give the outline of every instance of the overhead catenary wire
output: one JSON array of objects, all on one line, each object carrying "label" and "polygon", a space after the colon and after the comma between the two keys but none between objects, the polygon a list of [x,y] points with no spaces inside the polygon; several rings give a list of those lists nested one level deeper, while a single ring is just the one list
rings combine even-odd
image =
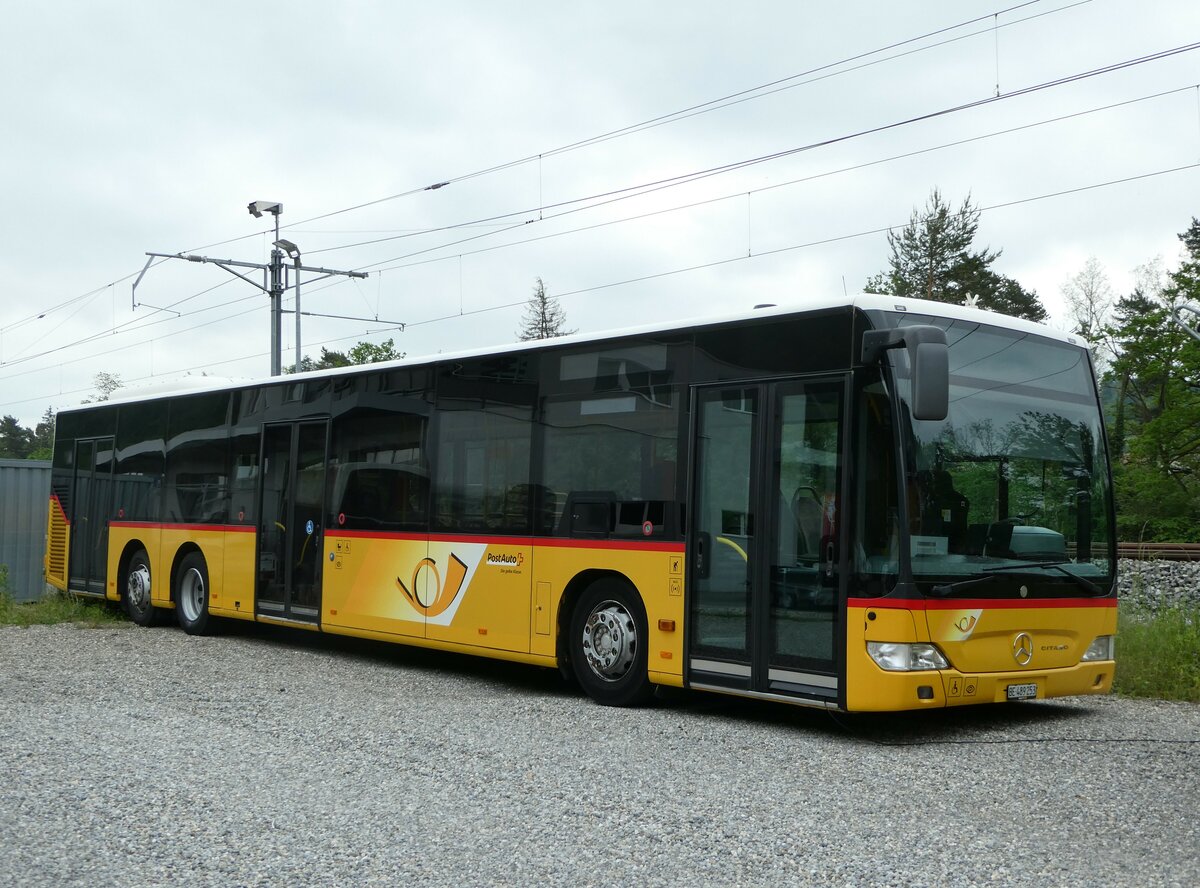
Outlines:
[{"label": "overhead catenary wire", "polygon": [[[839,174],[1030,129],[1176,94],[1194,89],[1197,85],[1188,85],[1003,129],[836,169],[754,189],[751,193],[760,193]],[[410,253],[384,261],[395,264],[374,263],[376,272],[402,269],[467,255],[474,255],[601,228],[711,204],[744,196],[745,192],[740,192],[579,227],[467,251],[459,250],[452,254],[409,262],[405,260],[443,249],[457,248],[488,235],[477,235]],[[232,279],[217,283],[173,302],[148,316],[133,318],[113,328],[92,334],[37,354],[7,361],[1,367],[21,364],[63,351],[119,332],[133,332],[170,321],[175,318],[154,318],[153,314],[174,309],[198,297],[233,283]],[[256,293],[227,302],[180,314],[182,318],[256,298]],[[551,220],[601,206],[597,204],[589,207],[572,208],[546,218]],[[525,222],[506,226],[506,230],[525,229]],[[335,282],[309,291],[316,293],[339,283]],[[103,288],[89,295],[97,295]]]},{"label": "overhead catenary wire", "polygon": [[[862,52],[791,75],[665,114],[540,152],[464,174],[448,177],[433,185],[423,185],[398,193],[325,213],[282,226],[281,230],[293,231],[299,226],[421,193],[507,169],[545,157],[554,156],[657,126],[669,124],[698,114],[718,110],[731,104],[765,97],[790,86],[785,85],[811,75],[836,69],[864,59],[948,33],[1037,4],[1043,0],[1027,0],[1014,5]],[[0,327],[0,332],[5,332],[59,310],[96,292],[90,292],[38,311],[18,321]],[[271,230],[263,230],[186,249],[181,252],[196,252],[260,237]],[[999,27],[1009,27],[1084,5],[1092,0],[1079,0],[1059,7],[1005,23]],[[870,63],[878,64],[975,36],[992,29],[984,29]],[[126,282],[142,272],[141,267],[95,289],[99,290]],[[861,65],[825,76],[833,76],[866,67]],[[155,267],[168,260],[162,259],[151,264]]]},{"label": "overhead catenary wire", "polygon": [[[1025,96],[1175,56],[1200,49],[1200,42],[1194,42],[1021,88],[996,96],[990,96],[868,128],[753,157],[638,184],[559,201],[540,207],[530,207],[430,229],[429,233],[454,230],[461,227],[509,219],[521,219],[518,225],[535,223],[534,214],[546,210],[563,209],[586,203],[585,209],[681,185],[841,143]],[[412,235],[397,235],[307,251],[309,255],[373,245],[407,238]],[[391,259],[359,266],[356,270],[369,269],[396,260]],[[495,236],[495,231],[477,237]]]},{"label": "overhead catenary wire", "polygon": [[[758,252],[750,256],[742,254],[679,268],[557,293],[558,299],[662,278],[805,249],[886,233],[902,227],[904,223],[876,227],[848,234],[833,236]],[[977,212],[982,213],[1065,196],[1117,185],[1193,170],[1200,169],[1199,162],[1047,193],[975,208]],[[463,315],[478,315],[525,305],[528,300],[524,299],[468,311]],[[412,328],[455,319],[461,315],[453,314],[409,322],[406,327]]]},{"label": "overhead catenary wire", "polygon": [[[1185,86],[1143,96],[978,135],[834,169],[764,186],[745,192],[741,191],[592,224],[466,251],[456,251],[447,255],[379,267],[378,272],[398,270],[506,249],[527,244],[709,205],[775,190],[934,152],[1073,119],[1091,114],[1123,107],[1192,90],[1194,86]],[[441,249],[453,249],[475,238],[471,238],[442,245]],[[390,261],[398,261],[421,255],[429,250],[422,250]],[[547,218],[553,219],[563,215],[569,216],[570,212]]]},{"label": "overhead catenary wire", "polygon": [[[942,149],[1011,133],[1056,122],[1174,94],[1194,88],[1190,85],[1063,115],[964,139],[956,140],[928,148],[896,155],[798,179],[766,186],[755,191],[766,191],[819,178]],[[458,251],[464,256],[598,228],[703,205],[742,196],[743,191],[734,194],[636,215],[569,230],[497,245],[473,251]],[[47,351],[8,362],[5,365],[24,363],[111,335],[107,329],[70,343],[63,344]],[[111,332],[131,332],[174,320],[174,318],[134,318],[117,327]],[[487,235],[475,235],[468,238],[414,252],[386,261],[396,262],[436,250],[459,246]],[[216,285],[199,291],[169,305],[163,310],[169,310],[190,300],[233,282],[223,281]],[[377,271],[400,269],[430,262],[442,261],[453,256],[447,256],[394,265],[385,265]],[[182,318],[255,298],[257,293],[218,305],[180,314]],[[569,209],[546,218],[553,219],[594,207]],[[335,282],[313,289],[314,294],[339,283]],[[524,222],[507,227],[513,229],[526,227]],[[383,263],[373,263],[377,267]]]},{"label": "overhead catenary wire", "polygon": [[[1191,44],[1182,46],[1145,56],[1121,62],[1098,69],[1073,75],[1023,89],[1006,94],[999,98],[1009,98],[1052,86],[1056,86],[1099,74],[1122,69],[1135,64],[1141,64],[1195,49],[1199,44]],[[928,115],[922,115],[917,118],[912,118],[908,121],[898,122],[887,127],[898,125],[907,122],[913,122],[946,113],[952,110],[962,110],[969,107],[976,107],[982,104],[987,104],[996,100],[995,97],[959,106],[953,109],[944,109],[940,112],[934,112]],[[804,146],[781,153],[784,154],[793,153],[800,150],[809,150],[813,147],[818,147],[821,145],[844,140],[859,134],[853,134],[850,136],[845,136],[832,140],[808,146]],[[746,161],[740,162],[734,166],[755,162],[761,162],[765,159],[769,159],[775,156],[779,156],[778,152],[776,155],[768,155],[757,158],[753,158]],[[586,207],[582,207],[571,209],[570,212],[580,211],[600,205],[599,202]],[[18,363],[45,356],[45,353],[39,355],[29,356],[21,359]],[[103,334],[97,334],[92,337],[88,337],[88,340],[99,337],[101,335],[111,335],[110,330],[106,329]],[[370,265],[359,266],[364,269],[376,267],[384,263],[373,263]],[[126,324],[118,325],[111,332],[118,332],[119,329],[124,329],[130,322]],[[724,167],[714,168],[717,171],[727,168],[729,164]],[[396,259],[391,259],[384,262],[391,262],[396,261]],[[698,171],[702,174],[711,171]],[[99,288],[99,290],[94,292],[100,292],[105,288]],[[186,317],[189,313],[185,313],[181,316]],[[564,215],[567,213],[564,212],[556,215]],[[517,227],[515,225],[507,227]],[[694,176],[697,174],[689,174]],[[193,294],[192,298],[197,294]]]},{"label": "overhead catenary wire", "polygon": [[[401,192],[309,218],[284,226],[290,228],[366,208],[527,164],[667,124],[778,92],[788,83],[815,74],[832,70],[895,49],[979,23],[1038,3],[1043,0],[1027,0],[1015,5],[862,52],[791,75],[606,132],[474,171],[445,178],[432,185],[418,186]],[[1079,0],[1060,7],[1001,25],[1007,27],[1087,4],[1092,0]],[[989,33],[992,29],[986,28],[954,39],[958,40]],[[943,41],[911,52],[927,51],[955,41]],[[909,52],[872,63],[876,64],[913,54]],[[859,70],[868,66],[860,65],[828,76]]]},{"label": "overhead catenary wire", "polygon": [[[555,296],[559,299],[741,262],[752,261],[799,250],[885,233],[901,226],[893,224],[767,250],[748,256],[743,254],[668,270],[561,292]],[[992,204],[976,208],[980,214],[1005,208],[1082,193],[1102,188],[1200,169],[1200,162],[1189,164]],[[403,327],[408,329],[524,306],[528,300],[524,298],[518,301],[507,302],[465,312],[406,322]],[[269,353],[260,352],[219,361],[207,361],[203,364],[169,371],[172,376],[215,366],[258,358]],[[90,387],[66,392],[52,393],[0,404],[0,409],[35,402],[43,402],[63,394],[87,393]],[[164,372],[135,378],[127,382],[141,382],[168,374]],[[352,339],[360,333],[311,344],[320,345]],[[244,315],[258,309],[245,312],[196,326],[205,326]],[[393,324],[367,333],[372,334],[400,328]],[[162,339],[188,332],[194,327],[157,337]],[[338,282],[316,289],[320,290],[345,283]],[[113,351],[123,350],[131,346],[121,346]]]}]

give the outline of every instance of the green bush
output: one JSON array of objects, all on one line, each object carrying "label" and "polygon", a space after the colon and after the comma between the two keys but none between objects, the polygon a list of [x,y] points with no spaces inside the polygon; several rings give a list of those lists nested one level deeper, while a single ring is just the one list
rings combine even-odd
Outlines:
[{"label": "green bush", "polygon": [[1181,605],[1164,609],[1154,614],[1134,610],[1122,611],[1119,617],[1117,645],[1117,664],[1114,691],[1122,695],[1194,702],[1200,702],[1200,605]]}]

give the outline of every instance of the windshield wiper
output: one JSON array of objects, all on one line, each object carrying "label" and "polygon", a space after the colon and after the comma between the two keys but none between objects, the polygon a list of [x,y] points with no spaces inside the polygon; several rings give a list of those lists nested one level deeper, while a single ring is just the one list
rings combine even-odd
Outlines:
[{"label": "windshield wiper", "polygon": [[930,594],[939,597],[944,597],[958,590],[992,582],[999,578],[997,574],[988,573],[986,575],[933,586],[930,590]]},{"label": "windshield wiper", "polygon": [[1009,572],[1026,571],[1032,568],[1053,569],[1070,579],[1093,596],[1099,596],[1105,594],[1103,590],[1089,579],[1066,569],[1063,565],[1073,563],[1068,561],[1050,561],[1048,562],[1027,562],[1019,564],[997,566],[985,569],[985,573],[990,576],[994,576],[999,572]]},{"label": "windshield wiper", "polygon": [[1099,596],[1105,594],[1103,589],[1085,577],[1071,572],[1062,566],[1073,562],[1029,562],[985,568],[982,575],[962,580],[933,586],[930,590],[930,594],[937,597],[944,597],[963,589],[992,582],[1000,577],[1001,573],[1014,573],[1023,571],[1032,573],[1031,568],[1054,569],[1070,579],[1093,596]]}]

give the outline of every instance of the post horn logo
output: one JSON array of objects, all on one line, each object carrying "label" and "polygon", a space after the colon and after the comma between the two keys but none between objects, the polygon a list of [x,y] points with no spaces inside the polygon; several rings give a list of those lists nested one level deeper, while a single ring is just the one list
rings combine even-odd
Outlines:
[{"label": "post horn logo", "polygon": [[[460,594],[467,571],[467,565],[451,552],[444,584],[434,559],[426,557],[417,563],[411,579],[411,588],[399,577],[395,578],[397,585],[409,601],[426,617],[435,617],[445,612]],[[423,571],[426,575],[424,584],[420,582]]]},{"label": "post horn logo", "polygon": [[1016,662],[1022,666],[1026,666],[1031,662],[1033,654],[1033,641],[1030,635],[1026,632],[1022,632],[1013,637],[1013,655]]}]

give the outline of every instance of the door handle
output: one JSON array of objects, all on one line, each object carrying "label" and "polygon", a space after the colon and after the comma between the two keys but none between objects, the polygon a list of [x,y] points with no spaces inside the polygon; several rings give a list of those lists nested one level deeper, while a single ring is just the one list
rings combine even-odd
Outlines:
[{"label": "door handle", "polygon": [[711,536],[706,532],[701,532],[696,535],[695,550],[695,569],[697,578],[703,579],[708,578],[710,571],[711,545]]}]

